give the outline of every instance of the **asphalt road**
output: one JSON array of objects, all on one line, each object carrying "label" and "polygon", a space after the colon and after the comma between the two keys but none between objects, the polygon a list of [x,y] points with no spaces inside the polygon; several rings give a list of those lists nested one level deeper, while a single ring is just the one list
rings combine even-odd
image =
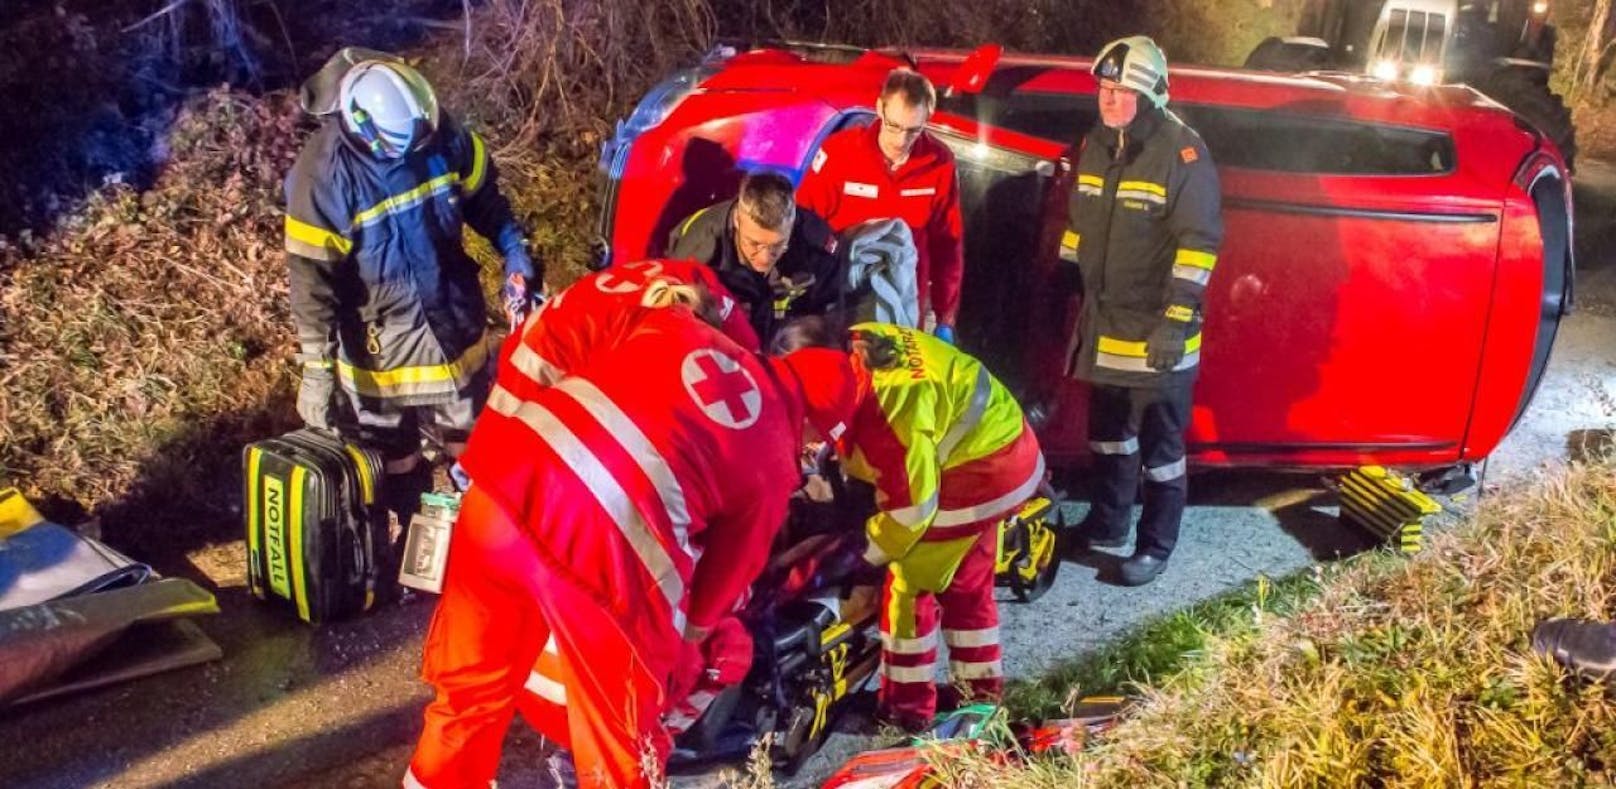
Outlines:
[{"label": "asphalt road", "polygon": [[[226,651],[223,661],[31,707],[0,710],[0,787],[158,786],[395,786],[408,758],[429,690],[415,677],[430,600],[416,600],[362,620],[312,631],[265,611],[244,594],[239,541],[194,552],[178,571],[215,586],[225,613],[202,624]],[[1166,574],[1149,586],[1132,590],[1107,583],[1125,549],[1064,566],[1055,587],[1036,604],[1002,606],[1007,672],[1013,676],[1033,676],[1054,662],[1082,654],[1144,620],[1218,594],[1262,574],[1280,576],[1361,548],[1364,541],[1338,523],[1314,476],[1241,472],[1197,473],[1179,548]],[[1563,323],[1549,372],[1528,415],[1491,459],[1485,475],[1488,486],[1510,485],[1567,456],[1567,435],[1616,423],[1616,249],[1616,167],[1586,160],[1579,175],[1579,311]],[[536,737],[517,725],[508,744],[501,785],[538,786]],[[863,741],[840,734],[793,784],[804,785],[823,775]],[[712,777],[681,783],[712,784]]]}]

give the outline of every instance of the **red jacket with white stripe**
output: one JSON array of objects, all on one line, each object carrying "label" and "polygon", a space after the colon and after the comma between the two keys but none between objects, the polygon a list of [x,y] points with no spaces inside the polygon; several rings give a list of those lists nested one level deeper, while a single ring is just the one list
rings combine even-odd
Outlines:
[{"label": "red jacket with white stripe", "polygon": [[569,371],[588,363],[595,355],[617,345],[648,308],[643,306],[648,287],[658,279],[673,284],[701,284],[712,294],[721,320],[721,331],[748,351],[759,351],[759,342],[747,315],[710,267],[688,260],[646,260],[617,265],[581,278],[532,313],[518,331],[507,338],[501,348],[495,382],[518,396],[529,396],[531,388],[551,385]]},{"label": "red jacket with white stripe", "polygon": [[680,306],[644,311],[617,344],[548,387],[536,387],[525,397],[496,385],[461,460],[474,481],[524,528],[557,581],[589,596],[637,649],[667,650],[686,627],[706,630],[726,615],[761,570],[799,478],[796,457],[802,422],[800,407],[759,359]]},{"label": "red jacket with white stripe", "polygon": [[963,225],[954,157],[951,151],[928,132],[920,135],[905,164],[891,171],[878,145],[879,121],[862,128],[844,130],[830,136],[813,160],[797,192],[797,202],[822,216],[836,233],[873,218],[901,218],[910,229],[918,251],[916,278],[921,294],[921,316],[929,305],[940,324],[954,325],[958,312],[963,271]]}]

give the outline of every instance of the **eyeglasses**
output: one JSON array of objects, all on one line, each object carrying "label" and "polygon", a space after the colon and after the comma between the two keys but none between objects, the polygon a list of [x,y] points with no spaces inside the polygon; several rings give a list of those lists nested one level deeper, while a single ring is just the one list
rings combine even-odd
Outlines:
[{"label": "eyeglasses", "polygon": [[885,115],[883,110],[881,114],[882,128],[889,133],[906,137],[914,137],[920,135],[925,129],[925,125],[923,122],[920,126],[912,127],[904,127],[888,119]]},{"label": "eyeglasses", "polygon": [[759,243],[738,234],[737,243],[741,252],[748,257],[762,253],[777,257],[783,254],[788,249],[789,237],[774,243]]}]

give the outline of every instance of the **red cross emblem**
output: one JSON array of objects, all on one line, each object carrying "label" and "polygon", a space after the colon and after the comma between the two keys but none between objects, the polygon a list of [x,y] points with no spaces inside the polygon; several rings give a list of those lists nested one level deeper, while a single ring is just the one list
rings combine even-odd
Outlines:
[{"label": "red cross emblem", "polygon": [[719,424],[732,429],[744,429],[755,423],[761,414],[761,392],[751,374],[734,359],[717,350],[701,349],[688,354],[681,365],[681,375],[686,391],[707,416]]},{"label": "red cross emblem", "polygon": [[608,294],[619,295],[635,292],[644,288],[649,279],[661,273],[662,269],[661,263],[654,261],[642,261],[618,267],[619,270],[608,269],[596,277],[595,284],[599,290]]}]

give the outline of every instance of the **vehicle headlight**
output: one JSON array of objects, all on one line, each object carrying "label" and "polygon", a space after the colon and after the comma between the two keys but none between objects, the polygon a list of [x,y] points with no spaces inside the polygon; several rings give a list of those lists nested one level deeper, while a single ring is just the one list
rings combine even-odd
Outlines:
[{"label": "vehicle headlight", "polygon": [[1428,65],[1419,65],[1414,68],[1410,75],[1410,80],[1413,84],[1423,86],[1431,86],[1437,84],[1437,72],[1434,66]]},{"label": "vehicle headlight", "polygon": [[619,137],[624,133],[633,136],[655,127],[664,121],[690,93],[694,91],[704,75],[699,69],[688,69],[676,73],[668,79],[657,85],[638,103],[628,118],[619,129]]},{"label": "vehicle headlight", "polygon": [[1386,81],[1395,81],[1398,76],[1399,70],[1396,62],[1391,60],[1380,60],[1374,63],[1371,74],[1378,79]]}]

